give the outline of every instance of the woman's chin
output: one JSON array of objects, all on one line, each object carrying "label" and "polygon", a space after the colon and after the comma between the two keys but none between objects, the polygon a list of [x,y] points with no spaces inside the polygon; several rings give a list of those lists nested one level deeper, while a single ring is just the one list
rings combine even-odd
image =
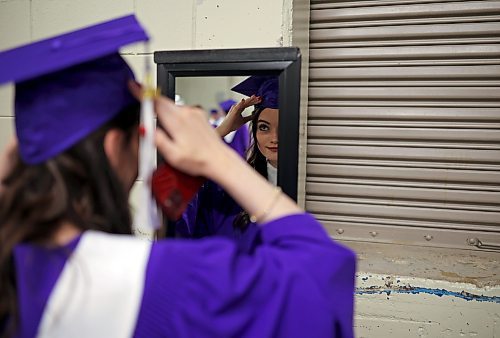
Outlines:
[{"label": "woman's chin", "polygon": [[271,158],[266,159],[268,160],[269,164],[275,168],[277,168],[278,165],[277,158],[273,159]]}]

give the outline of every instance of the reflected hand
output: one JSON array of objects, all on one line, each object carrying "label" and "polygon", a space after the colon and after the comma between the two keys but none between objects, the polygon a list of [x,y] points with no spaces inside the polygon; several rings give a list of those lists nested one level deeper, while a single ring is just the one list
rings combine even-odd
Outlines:
[{"label": "reflected hand", "polygon": [[261,102],[261,98],[254,95],[250,97],[242,100],[236,104],[232,106],[223,122],[216,128],[217,133],[222,137],[226,136],[229,133],[238,129],[253,118],[253,115],[251,115],[244,117],[240,114],[248,107],[257,104]]}]

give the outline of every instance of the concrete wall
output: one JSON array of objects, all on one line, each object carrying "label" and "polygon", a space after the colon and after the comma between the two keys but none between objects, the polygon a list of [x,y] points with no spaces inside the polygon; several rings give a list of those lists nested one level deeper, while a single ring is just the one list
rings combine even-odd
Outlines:
[{"label": "concrete wall", "polygon": [[500,272],[499,255],[491,252],[474,252],[470,250],[462,250],[373,243],[353,242],[347,244],[358,253],[358,267],[356,297],[356,318],[355,329],[358,337],[500,337],[500,293],[499,280]]},{"label": "concrete wall", "polygon": [[356,296],[356,305],[357,313],[355,329],[358,337],[491,337],[500,337],[498,297],[492,295],[498,295],[498,291],[478,288],[472,285],[464,283],[453,283],[421,278],[399,277],[367,273],[359,273],[358,278],[358,290]]},{"label": "concrete wall", "polygon": [[[307,88],[307,57],[309,2],[301,0],[258,0],[250,2],[241,0],[85,0],[2,0],[0,4],[0,50],[104,20],[134,12],[152,35],[150,50],[225,48],[252,47],[300,46],[303,51],[303,61],[302,106],[299,194],[303,189],[305,178],[305,156]],[[500,322],[499,255],[494,253],[475,254],[470,251],[448,251],[445,255],[442,251],[393,245],[375,246],[365,243],[346,243],[359,253],[356,301],[356,332],[359,337],[500,337]],[[12,134],[12,86],[2,86],[0,90],[0,148]],[[140,44],[126,48],[122,52],[141,78],[143,64],[150,55],[144,55],[144,46]],[[137,205],[137,194],[133,192],[133,205]]]}]

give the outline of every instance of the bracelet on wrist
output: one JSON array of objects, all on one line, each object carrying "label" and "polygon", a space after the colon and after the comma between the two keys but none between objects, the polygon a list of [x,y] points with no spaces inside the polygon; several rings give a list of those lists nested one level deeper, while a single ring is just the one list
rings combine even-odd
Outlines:
[{"label": "bracelet on wrist", "polygon": [[278,200],[280,196],[282,191],[280,187],[275,187],[273,196],[269,205],[260,215],[250,215],[250,220],[252,223],[256,223],[262,221],[272,210]]}]

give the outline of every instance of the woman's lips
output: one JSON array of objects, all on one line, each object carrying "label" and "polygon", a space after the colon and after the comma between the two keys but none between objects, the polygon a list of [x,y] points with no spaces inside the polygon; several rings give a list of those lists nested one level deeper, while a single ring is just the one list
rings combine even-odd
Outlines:
[{"label": "woman's lips", "polygon": [[272,152],[277,152],[278,151],[278,147],[267,147],[269,151],[270,150]]}]

